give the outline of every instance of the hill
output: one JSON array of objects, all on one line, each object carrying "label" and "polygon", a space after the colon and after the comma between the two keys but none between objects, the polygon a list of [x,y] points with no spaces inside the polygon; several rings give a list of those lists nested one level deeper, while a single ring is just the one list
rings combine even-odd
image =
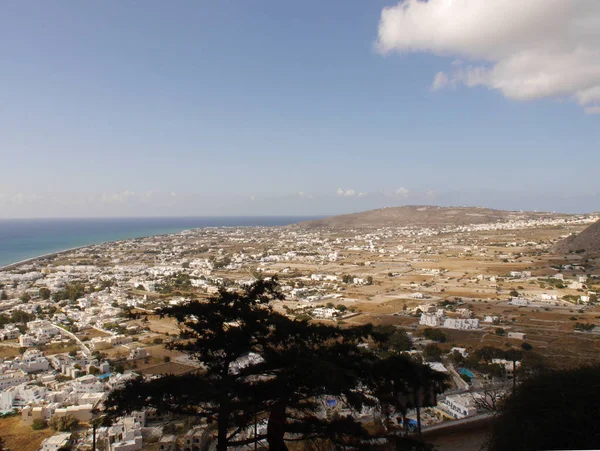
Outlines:
[{"label": "hill", "polygon": [[576,252],[578,253],[585,252],[587,253],[592,252],[600,252],[600,219],[599,221],[589,226],[578,234],[570,236],[559,242],[554,246],[553,250],[555,253],[564,254]]},{"label": "hill", "polygon": [[478,207],[450,207],[428,206],[411,206],[392,207],[351,214],[347,214],[299,223],[294,227],[313,228],[370,228],[416,226],[433,227],[450,226],[504,222],[511,220],[521,220],[568,217],[569,215],[563,214],[497,210]]}]

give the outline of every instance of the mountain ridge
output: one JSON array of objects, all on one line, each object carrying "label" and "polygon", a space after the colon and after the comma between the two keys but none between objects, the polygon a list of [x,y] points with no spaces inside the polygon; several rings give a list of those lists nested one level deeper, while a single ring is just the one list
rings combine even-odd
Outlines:
[{"label": "mountain ridge", "polygon": [[369,228],[415,226],[438,226],[465,225],[489,223],[523,219],[565,218],[577,216],[561,213],[517,211],[500,210],[483,207],[462,206],[458,207],[445,207],[430,205],[406,205],[398,207],[389,207],[362,212],[333,216],[299,223],[290,227],[315,228]]}]

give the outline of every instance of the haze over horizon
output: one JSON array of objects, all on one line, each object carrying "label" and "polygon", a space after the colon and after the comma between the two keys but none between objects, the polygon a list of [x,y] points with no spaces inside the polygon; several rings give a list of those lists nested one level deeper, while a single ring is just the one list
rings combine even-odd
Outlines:
[{"label": "haze over horizon", "polygon": [[0,86],[0,147],[2,151],[0,186],[0,218],[69,217],[273,215],[333,215],[408,204],[451,206],[468,205],[511,210],[574,212],[600,211],[600,188],[596,180],[600,157],[600,2],[593,0],[530,0],[527,4],[500,0],[346,1],[289,3],[276,1],[199,3],[188,1],[169,4],[153,0],[139,4],[110,1],[99,3],[5,3],[0,20],[0,49],[4,81]]}]

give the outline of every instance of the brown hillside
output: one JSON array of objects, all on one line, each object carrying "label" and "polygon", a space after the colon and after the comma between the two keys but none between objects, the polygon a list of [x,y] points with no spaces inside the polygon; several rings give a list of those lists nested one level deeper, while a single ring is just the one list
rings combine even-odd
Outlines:
[{"label": "brown hillside", "polygon": [[296,225],[295,227],[313,228],[368,228],[413,226],[424,226],[428,227],[449,226],[504,222],[510,220],[527,219],[556,218],[570,216],[563,214],[507,211],[476,207],[449,207],[427,206],[403,206],[401,207],[392,207],[351,214],[337,216],[304,222]]},{"label": "brown hillside", "polygon": [[570,236],[556,244],[553,250],[557,253],[564,254],[575,252],[582,252],[591,253],[600,252],[600,220],[585,229],[578,234]]}]

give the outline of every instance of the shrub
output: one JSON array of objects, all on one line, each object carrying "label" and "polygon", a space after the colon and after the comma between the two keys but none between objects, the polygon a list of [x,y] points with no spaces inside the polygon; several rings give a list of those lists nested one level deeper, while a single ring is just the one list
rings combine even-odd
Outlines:
[{"label": "shrub", "polygon": [[71,415],[65,415],[67,416],[57,417],[55,416],[50,420],[49,425],[53,430],[61,432],[70,432],[74,430],[78,425],[79,421]]},{"label": "shrub", "polygon": [[436,341],[441,343],[445,343],[447,340],[447,336],[441,330],[432,328],[426,328],[424,331],[423,336],[428,339]]},{"label": "shrub", "polygon": [[47,424],[46,424],[45,420],[41,419],[35,419],[32,424],[32,429],[35,430],[41,430],[45,428],[46,428]]}]

